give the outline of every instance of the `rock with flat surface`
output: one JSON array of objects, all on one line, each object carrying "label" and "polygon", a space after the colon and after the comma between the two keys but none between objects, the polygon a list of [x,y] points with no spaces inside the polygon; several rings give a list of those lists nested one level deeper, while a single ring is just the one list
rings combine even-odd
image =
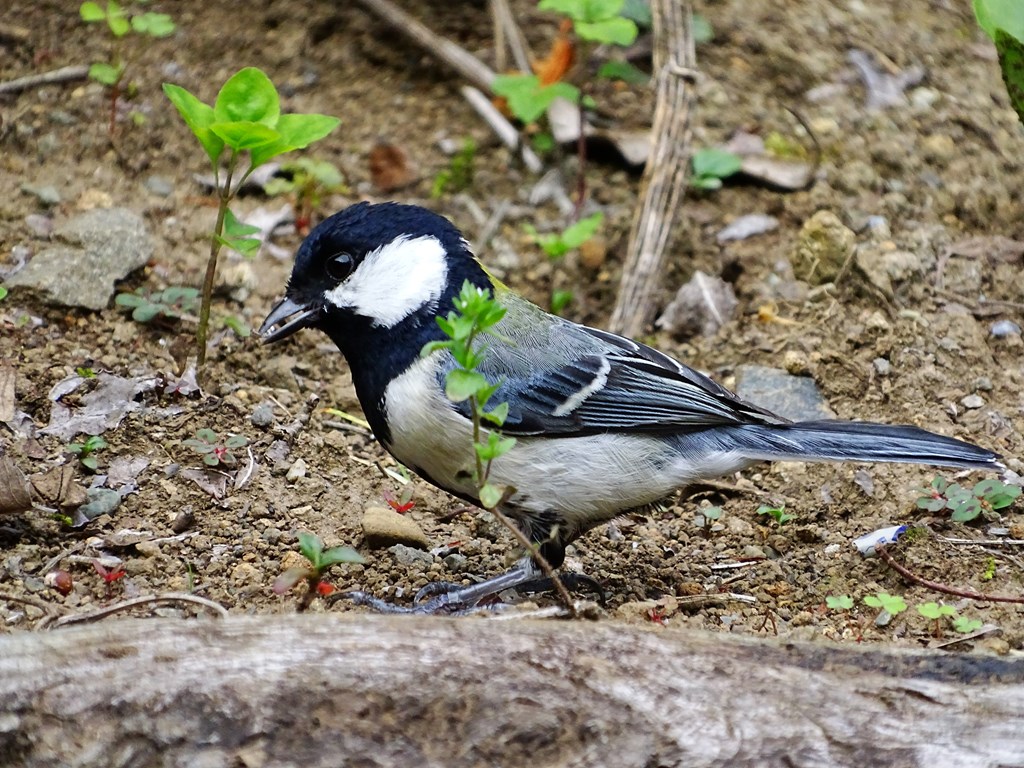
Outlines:
[{"label": "rock with flat surface", "polygon": [[57,305],[99,310],[107,307],[113,294],[115,282],[147,263],[153,254],[154,245],[141,216],[132,210],[121,208],[101,208],[85,212],[55,225],[54,238],[59,243],[37,253],[23,269],[6,279],[6,284],[13,288],[22,287],[36,290],[49,302]]}]

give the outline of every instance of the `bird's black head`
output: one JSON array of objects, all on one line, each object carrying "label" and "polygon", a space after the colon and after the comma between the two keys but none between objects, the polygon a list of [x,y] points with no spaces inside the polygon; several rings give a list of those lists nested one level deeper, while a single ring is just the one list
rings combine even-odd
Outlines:
[{"label": "bird's black head", "polygon": [[358,203],[330,217],[316,227],[299,248],[284,299],[270,312],[258,333],[265,343],[281,340],[306,327],[320,327],[336,339],[348,326],[388,330],[410,319],[431,320],[436,312],[446,313],[465,278],[482,287],[491,286],[484,270],[476,263],[460,231],[444,217],[417,206],[389,203],[376,204]]}]

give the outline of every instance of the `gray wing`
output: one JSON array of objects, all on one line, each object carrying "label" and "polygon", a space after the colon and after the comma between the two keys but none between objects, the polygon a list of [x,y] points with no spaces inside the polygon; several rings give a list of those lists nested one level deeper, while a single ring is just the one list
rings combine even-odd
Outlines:
[{"label": "gray wing", "polygon": [[[511,435],[551,434],[568,436],[608,432],[677,432],[731,424],[782,424],[787,420],[746,402],[702,374],[649,347],[616,335],[555,318],[543,339],[528,331],[535,323],[510,324],[502,341],[494,342],[481,370],[486,377],[501,382],[493,401],[509,403],[509,415],[502,430]],[[532,314],[545,314],[529,305]],[[468,414],[468,405],[462,404],[459,409]]]}]

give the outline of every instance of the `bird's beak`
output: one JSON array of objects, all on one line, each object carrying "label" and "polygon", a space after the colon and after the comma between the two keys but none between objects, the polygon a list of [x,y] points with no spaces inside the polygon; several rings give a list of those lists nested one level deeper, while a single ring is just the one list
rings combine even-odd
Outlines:
[{"label": "bird's beak", "polygon": [[272,343],[288,337],[296,332],[313,324],[319,312],[319,308],[301,304],[291,299],[286,297],[273,308],[259,329],[258,333],[263,343]]}]

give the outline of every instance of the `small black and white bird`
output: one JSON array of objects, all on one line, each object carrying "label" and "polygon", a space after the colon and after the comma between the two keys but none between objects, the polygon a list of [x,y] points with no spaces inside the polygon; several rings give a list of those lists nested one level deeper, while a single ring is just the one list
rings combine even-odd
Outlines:
[{"label": "small black and white bird", "polygon": [[[492,402],[508,402],[509,414],[502,431],[517,438],[516,447],[493,463],[491,482],[517,489],[502,507],[555,568],[563,562],[565,546],[587,531],[627,511],[647,505],[694,481],[729,474],[758,462],[771,460],[900,462],[985,470],[1002,470],[997,453],[916,427],[844,421],[792,422],[746,402],[702,374],[643,344],[546,313],[493,279],[476,260],[458,228],[441,216],[415,205],[359,203],[318,224],[299,248],[285,298],[271,311],[259,332],[265,342],[279,341],[306,327],[319,328],[335,342],[349,363],[359,401],[378,441],[399,461],[436,486],[466,501],[477,502],[475,485],[466,470],[474,461],[468,408],[446,399],[445,376],[456,364],[446,349],[421,357],[425,343],[445,338],[434,318],[447,315],[465,280],[492,295],[508,310],[488,344],[481,373],[500,385]],[[419,603],[414,610],[434,611],[470,607],[483,597],[536,578],[537,570],[527,558],[513,571],[480,584],[446,592]]]}]

